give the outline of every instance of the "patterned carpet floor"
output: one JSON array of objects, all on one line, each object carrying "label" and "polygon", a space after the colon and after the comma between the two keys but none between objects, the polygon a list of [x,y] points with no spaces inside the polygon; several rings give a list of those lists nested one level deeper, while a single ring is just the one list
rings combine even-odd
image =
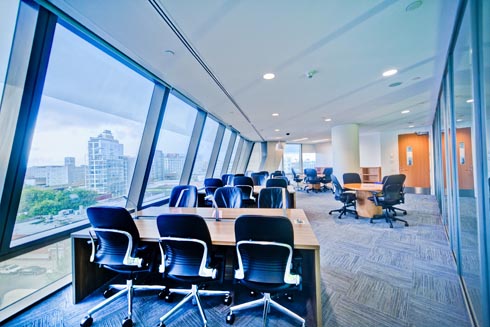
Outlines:
[{"label": "patterned carpet floor", "polygon": [[[406,194],[406,204],[400,206],[409,211],[405,217],[411,226],[406,227],[400,222],[395,223],[393,229],[383,220],[370,224],[368,219],[356,219],[349,215],[338,220],[336,213],[329,215],[329,210],[338,208],[342,205],[334,200],[332,193],[309,193],[297,192],[297,207],[304,209],[321,245],[322,302],[324,326],[361,327],[376,327],[471,326],[453,259],[434,196]],[[68,286],[43,301],[4,323],[4,327],[21,326],[77,326],[87,310],[104,298],[97,291],[76,306],[71,303],[71,286]],[[139,292],[135,298],[133,319],[137,326],[156,326],[159,317],[174,305],[158,299],[154,292]],[[125,315],[125,297],[94,315],[94,326],[119,326]],[[219,298],[205,297],[203,302],[208,320],[208,326],[227,326],[224,320],[229,308]],[[167,322],[167,326],[202,326],[196,306],[188,304],[173,318]],[[261,326],[262,316],[260,309],[251,309],[238,314],[234,326]],[[299,326],[296,322],[272,310],[268,326]],[[301,305],[301,294],[291,303],[284,299],[279,301],[306,318],[308,322],[314,319]],[[239,303],[251,300],[248,293],[234,285],[225,285],[221,288],[235,287],[234,302]]]}]

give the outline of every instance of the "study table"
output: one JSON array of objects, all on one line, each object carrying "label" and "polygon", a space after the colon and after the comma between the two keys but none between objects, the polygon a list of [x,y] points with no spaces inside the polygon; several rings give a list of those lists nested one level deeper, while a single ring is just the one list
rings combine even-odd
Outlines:
[{"label": "study table", "polygon": [[356,191],[356,209],[358,216],[368,218],[372,218],[377,215],[382,215],[382,206],[376,206],[374,202],[368,199],[368,198],[373,196],[373,191],[374,193],[382,191],[383,184],[366,183],[344,183],[344,189]]},{"label": "study table", "polygon": [[[167,213],[183,213],[198,214],[204,218],[208,226],[213,246],[225,248],[227,254],[227,271],[231,271],[227,274],[231,279],[233,275],[233,258],[228,257],[236,255],[234,249],[235,245],[234,222],[239,215],[246,214],[254,214],[276,216],[287,216],[292,222],[294,233],[294,249],[301,254],[303,262],[302,285],[306,301],[305,306],[308,311],[313,313],[310,317],[314,317],[315,321],[307,321],[307,325],[322,326],[321,282],[320,267],[320,245],[305,214],[302,209],[266,209],[244,208],[235,209],[219,208],[218,212],[220,220],[216,220],[216,209],[201,207],[193,208],[150,207],[134,213],[136,225],[143,241],[158,242],[159,235],[156,223],[156,215]],[[87,228],[71,234],[73,263],[72,275],[73,295],[73,302],[77,303],[113,277],[114,273],[106,269],[99,268],[96,264],[90,263],[91,246],[88,241],[90,239]]]}]

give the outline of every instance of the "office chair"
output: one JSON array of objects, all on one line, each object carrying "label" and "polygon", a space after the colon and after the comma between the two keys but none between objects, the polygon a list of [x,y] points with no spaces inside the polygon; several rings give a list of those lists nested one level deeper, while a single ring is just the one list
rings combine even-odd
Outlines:
[{"label": "office chair", "polygon": [[[334,196],[336,201],[342,202],[343,206],[341,208],[329,211],[330,216],[334,212],[338,212],[341,214],[337,217],[341,220],[342,215],[349,213],[354,214],[356,219],[358,219],[358,214],[355,209],[356,203],[356,194],[345,190],[341,185],[336,176],[332,174],[331,176],[334,192]],[[350,207],[354,207],[354,209],[350,209]]]},{"label": "office chair", "polygon": [[286,179],[283,177],[279,177],[275,178],[267,179],[265,187],[281,187],[286,188],[288,187],[288,183]]},{"label": "office chair", "polygon": [[343,184],[354,183],[362,183],[361,177],[360,174],[356,173],[344,173],[343,176]]},{"label": "office chair", "polygon": [[271,297],[271,293],[282,292],[299,288],[301,281],[301,277],[298,272],[301,268],[293,267],[294,232],[291,222],[288,218],[279,216],[240,215],[235,222],[235,233],[238,267],[235,271],[235,278],[241,284],[250,289],[264,294],[263,298],[231,307],[226,319],[227,324],[233,324],[235,320],[234,312],[258,306],[263,305],[263,325],[267,326],[267,315],[271,307],[276,309],[300,322],[305,326],[305,320],[301,317],[275,301]]},{"label": "office chair", "polygon": [[286,188],[282,187],[267,187],[262,189],[259,193],[258,200],[258,208],[291,208],[290,201],[290,195]]},{"label": "office chair", "polygon": [[[400,211],[403,215],[407,215],[407,211],[401,208],[393,206],[389,209],[396,217],[396,210]],[[404,185],[402,186],[400,202],[398,203],[402,204],[405,203],[405,187]],[[402,183],[404,183],[405,178],[403,174],[400,174],[396,175],[392,175],[397,177],[394,177],[391,179],[395,178],[395,181],[398,177],[398,179],[404,178],[403,179]],[[388,177],[388,176],[384,176],[382,180],[382,183],[383,185]]]},{"label": "office chair", "polygon": [[156,221],[160,237],[161,263],[159,269],[165,279],[170,279],[187,284],[191,284],[191,289],[167,289],[160,294],[168,302],[170,302],[174,293],[181,294],[185,294],[185,297],[174,307],[159,319],[159,327],[164,327],[166,320],[180,309],[184,304],[190,300],[195,301],[204,324],[206,327],[207,321],[201,302],[200,296],[212,295],[224,295],[224,304],[231,305],[231,297],[229,291],[199,290],[199,286],[203,283],[216,279],[218,272],[217,266],[218,262],[212,250],[211,238],[206,223],[202,217],[194,214],[162,214],[157,217]]},{"label": "office chair", "polygon": [[169,202],[169,207],[197,207],[197,187],[193,185],[178,185],[173,187],[170,195]]},{"label": "office chair", "polygon": [[236,177],[236,175],[233,179],[233,186],[234,186],[241,189],[242,193],[242,206],[251,207],[249,206],[253,206],[256,204],[256,200],[254,196],[254,185],[253,181],[251,177],[241,176]]},{"label": "office chair", "polygon": [[223,183],[225,186],[228,185],[233,185],[233,182],[234,174],[223,174],[221,180],[222,178]]},{"label": "office chair", "polygon": [[241,208],[242,204],[242,190],[236,187],[227,186],[216,189],[214,194],[214,198],[216,205],[220,208]]},{"label": "office chair", "polygon": [[323,173],[323,177],[321,178],[322,190],[326,191],[330,189],[332,192],[333,194],[334,192],[333,187],[327,185],[332,183],[331,175],[333,172],[333,168],[329,167],[326,168],[324,168]]},{"label": "office chair", "polygon": [[296,189],[297,189],[301,188],[299,187],[299,183],[303,182],[303,178],[298,174],[296,172],[293,167],[292,169],[291,167],[291,171],[293,176],[293,180],[296,184]]},{"label": "office chair", "polygon": [[399,221],[404,222],[406,227],[409,226],[407,221],[396,217],[390,214],[394,209],[393,208],[394,205],[401,203],[403,184],[405,180],[405,175],[401,174],[396,175],[391,175],[387,177],[383,185],[381,193],[373,193],[373,197],[369,197],[368,199],[374,202],[376,206],[381,206],[384,210],[383,215],[377,216],[370,219],[371,224],[378,219],[385,219],[386,222],[390,224],[390,228],[393,228],[393,221]]},{"label": "office chair", "polygon": [[281,176],[285,176],[285,172],[283,171],[277,170],[275,171],[270,174],[270,178],[280,177]]},{"label": "office chair", "polygon": [[268,172],[267,174],[258,172],[253,172],[255,173],[251,173],[250,177],[252,178],[254,185],[261,186],[265,186],[266,181],[268,177]]},{"label": "office chair", "polygon": [[218,178],[207,178],[204,180],[205,194],[205,205],[208,206],[212,206],[212,202],[210,200],[206,200],[211,196],[214,196],[214,193],[217,188],[222,187],[224,186],[222,180]]},{"label": "office chair", "polygon": [[[155,258],[156,249],[149,244],[141,242],[138,230],[129,212],[123,207],[100,206],[87,208],[87,215],[91,225],[89,234],[91,239],[92,251],[90,261],[125,276],[126,280],[126,285],[111,285],[110,289],[104,292],[105,300],[93,308],[89,310],[86,316],[80,321],[80,327],[87,327],[92,325],[93,321],[92,315],[123,295],[127,294],[127,315],[122,322],[122,327],[129,327],[133,326],[132,315],[132,302],[134,290],[164,290],[165,286],[136,285],[132,285],[139,273],[148,273],[153,269],[152,264]],[[123,288],[114,294],[112,290],[116,288]]]},{"label": "office chair", "polygon": [[[317,173],[315,169],[313,168],[305,168],[304,171],[305,177],[304,181],[307,185],[304,187],[308,194],[310,190],[314,190],[312,191],[317,192],[320,190],[316,188],[315,189],[314,185],[318,185],[321,183],[321,179],[317,177]],[[313,185],[313,187],[307,186],[309,185]]]}]

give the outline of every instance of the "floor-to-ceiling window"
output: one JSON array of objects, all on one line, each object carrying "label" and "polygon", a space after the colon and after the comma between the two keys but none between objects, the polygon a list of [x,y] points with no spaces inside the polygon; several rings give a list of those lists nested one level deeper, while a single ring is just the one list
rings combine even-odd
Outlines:
[{"label": "floor-to-ceiling window", "polygon": [[231,136],[231,130],[227,129],[226,129],[223,137],[222,140],[220,148],[219,153],[215,167],[214,174],[213,172],[213,177],[217,178],[221,178],[221,173],[223,168],[224,162]]},{"label": "floor-to-ceiling window", "polygon": [[262,157],[261,147],[261,143],[257,142],[256,141],[253,145],[252,152],[251,152],[249,161],[247,166],[246,171],[251,172],[255,172],[259,171]]},{"label": "floor-to-ceiling window", "polygon": [[290,144],[286,143],[284,148],[283,159],[284,166],[284,170],[288,176],[292,176],[292,170],[293,168],[296,174],[302,174],[301,167],[302,167],[301,162],[301,144]]},{"label": "floor-to-ceiling window", "polygon": [[144,202],[147,202],[169,196],[171,190],[174,186],[179,184],[185,160],[197,114],[197,109],[193,107],[173,94],[170,94],[166,106],[161,129],[159,133],[158,141],[154,155],[147,186],[145,191]]},{"label": "floor-to-ceiling window", "polygon": [[203,186],[204,181],[212,152],[213,147],[215,142],[219,124],[213,119],[207,116],[205,123],[196,157],[195,163],[191,179],[191,184],[198,186]]},{"label": "floor-to-ceiling window", "polygon": [[12,42],[17,19],[17,15],[19,4],[19,0],[4,0],[0,2],[0,73],[0,103],[2,99],[6,75],[7,68],[11,51]]}]

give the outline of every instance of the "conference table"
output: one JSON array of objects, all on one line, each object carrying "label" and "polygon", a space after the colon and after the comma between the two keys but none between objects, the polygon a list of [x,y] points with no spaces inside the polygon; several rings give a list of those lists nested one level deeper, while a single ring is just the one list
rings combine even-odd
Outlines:
[{"label": "conference table", "polygon": [[[294,248],[301,255],[303,264],[302,285],[305,301],[305,306],[308,312],[313,313],[307,317],[313,317],[314,321],[307,321],[307,325],[322,326],[321,282],[320,267],[320,245],[303,210],[299,209],[220,208],[217,210],[205,207],[189,208],[172,208],[166,207],[150,207],[133,213],[135,223],[138,228],[142,241],[157,242],[159,237],[156,221],[156,215],[167,213],[183,213],[198,214],[205,219],[210,233],[213,245],[217,247],[224,247],[226,254],[232,256],[236,255],[234,249],[235,245],[234,222],[237,217],[243,214],[254,214],[274,216],[287,216],[292,222],[294,233]],[[106,269],[102,269],[89,261],[91,250],[90,239],[87,228],[71,234],[73,263],[72,275],[73,295],[73,302],[77,303],[115,276],[113,272]],[[233,278],[233,258],[226,258],[225,278]]]},{"label": "conference table", "polygon": [[382,215],[382,206],[376,206],[374,202],[368,199],[368,198],[373,196],[373,193],[381,192],[383,186],[382,184],[368,183],[344,183],[344,189],[356,191],[356,209],[358,216],[366,218],[372,218],[377,215]]}]

